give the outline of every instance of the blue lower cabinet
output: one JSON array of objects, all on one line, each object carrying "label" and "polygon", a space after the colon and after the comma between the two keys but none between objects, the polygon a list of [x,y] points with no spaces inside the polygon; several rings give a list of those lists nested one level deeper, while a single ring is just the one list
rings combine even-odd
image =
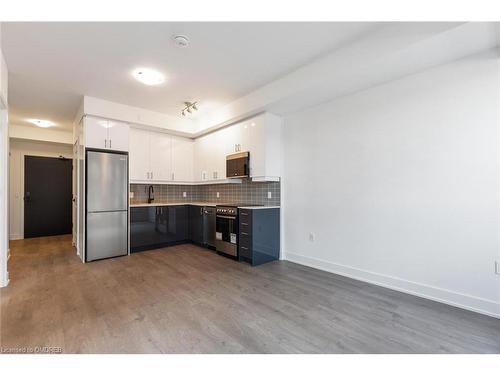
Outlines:
[{"label": "blue lower cabinet", "polygon": [[130,210],[130,246],[131,252],[136,252],[169,246],[189,241],[188,240],[188,207],[181,205],[179,206],[162,206],[132,207]]},{"label": "blue lower cabinet", "polygon": [[253,267],[279,259],[280,243],[280,219],[279,208],[271,208],[267,209],[239,209],[239,228],[238,251],[238,257],[240,261],[249,262]]}]

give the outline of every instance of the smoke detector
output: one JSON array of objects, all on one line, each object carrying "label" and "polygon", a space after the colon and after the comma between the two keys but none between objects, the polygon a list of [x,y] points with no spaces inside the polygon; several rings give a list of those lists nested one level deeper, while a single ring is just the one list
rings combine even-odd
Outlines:
[{"label": "smoke detector", "polygon": [[173,40],[176,46],[180,48],[186,48],[189,44],[189,40],[187,36],[181,35],[177,35],[173,37]]}]

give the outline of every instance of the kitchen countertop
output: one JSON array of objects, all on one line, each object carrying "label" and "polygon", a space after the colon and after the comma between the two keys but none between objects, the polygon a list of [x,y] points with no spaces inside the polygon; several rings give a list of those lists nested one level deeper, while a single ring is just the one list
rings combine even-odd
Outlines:
[{"label": "kitchen countertop", "polygon": [[130,203],[130,207],[138,207],[159,206],[167,206],[186,205],[206,206],[210,206],[215,207],[217,203],[209,202],[154,202],[150,203]]},{"label": "kitchen countertop", "polygon": [[[169,203],[163,202],[153,202],[151,203],[131,203],[129,207],[138,207],[161,206],[169,206],[186,205],[205,206],[209,206],[214,207],[217,205],[231,205],[230,203],[220,202],[222,203],[206,202],[167,202]],[[238,206],[238,208],[245,209],[261,209],[280,208],[280,206]]]},{"label": "kitchen countertop", "polygon": [[280,206],[238,206],[239,209],[267,209],[280,208]]}]

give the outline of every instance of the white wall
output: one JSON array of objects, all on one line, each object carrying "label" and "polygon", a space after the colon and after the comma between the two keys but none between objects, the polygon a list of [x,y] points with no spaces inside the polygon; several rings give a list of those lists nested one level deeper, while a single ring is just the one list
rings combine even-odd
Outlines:
[{"label": "white wall", "polygon": [[40,156],[57,157],[61,155],[68,158],[72,158],[73,148],[71,144],[62,144],[11,139],[10,144],[10,161],[9,159],[10,176],[9,185],[10,183],[9,193],[10,239],[21,239],[24,235],[24,218],[23,213],[24,207],[23,203],[24,179],[24,155]]},{"label": "white wall", "polygon": [[[286,118],[284,129],[285,178],[283,185],[285,201],[284,245],[286,259],[471,309],[500,317],[500,276],[494,274],[494,260],[500,260],[499,239],[499,154],[500,67],[498,58],[491,56],[475,57],[437,68],[336,100]],[[310,241],[308,233],[315,233],[314,241]]]},{"label": "white wall", "polygon": [[62,143],[69,144],[73,144],[73,136],[72,131],[64,131],[45,128],[39,128],[35,126],[24,125],[20,125],[9,123],[9,137],[12,138],[48,142]]},{"label": "white wall", "polygon": [[8,150],[9,146],[8,129],[8,73],[7,66],[3,57],[1,42],[1,33],[2,25],[0,22],[0,287],[5,287],[8,283],[7,261],[8,245],[8,233],[7,229],[9,224],[8,221],[8,175],[7,171],[8,167]]}]

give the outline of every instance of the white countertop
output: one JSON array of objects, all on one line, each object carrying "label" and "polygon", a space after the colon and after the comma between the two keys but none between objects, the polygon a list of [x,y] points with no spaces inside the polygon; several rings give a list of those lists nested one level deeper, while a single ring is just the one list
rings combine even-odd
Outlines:
[{"label": "white countertop", "polygon": [[160,206],[171,206],[186,205],[207,206],[211,206],[215,207],[217,203],[209,202],[171,202],[167,203],[157,202],[153,202],[151,203],[132,203],[131,202],[130,207],[139,207]]},{"label": "white countertop", "polygon": [[238,206],[239,209],[267,209],[280,208],[280,206]]},{"label": "white countertop", "polygon": [[[153,206],[151,207],[158,206],[171,206],[186,205],[205,206],[209,206],[214,207],[217,205],[230,205],[232,204],[225,203],[203,202],[172,202],[168,203],[156,202],[150,203],[131,203],[129,207],[146,207]],[[280,206],[238,206],[238,208],[245,209],[263,209],[280,208]]]}]

